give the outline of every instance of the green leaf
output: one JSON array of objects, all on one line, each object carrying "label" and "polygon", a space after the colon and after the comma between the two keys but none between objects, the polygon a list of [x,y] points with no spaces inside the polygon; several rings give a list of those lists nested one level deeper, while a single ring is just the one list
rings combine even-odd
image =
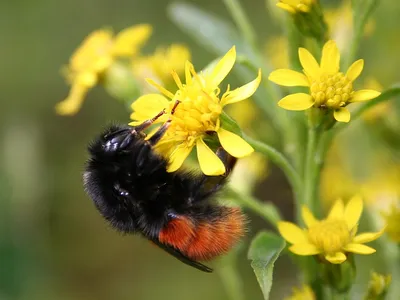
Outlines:
[{"label": "green leaf", "polygon": [[251,265],[257,278],[259,284],[263,293],[265,300],[268,300],[272,284],[274,263],[278,258],[280,254],[285,247],[286,243],[281,237],[271,232],[263,231],[258,234],[253,240],[250,246],[248,254],[248,259],[252,260]]},{"label": "green leaf", "polygon": [[220,55],[224,54],[235,44],[238,52],[244,54],[251,55],[251,52],[248,46],[244,43],[242,39],[235,29],[233,25],[221,19],[221,18],[211,14],[193,5],[186,3],[174,2],[168,8],[168,14],[172,21],[198,43],[206,48],[211,50]]},{"label": "green leaf", "polygon": [[220,116],[221,123],[221,127],[242,137],[242,133],[241,129],[235,120],[233,119],[227,114],[223,111]]}]

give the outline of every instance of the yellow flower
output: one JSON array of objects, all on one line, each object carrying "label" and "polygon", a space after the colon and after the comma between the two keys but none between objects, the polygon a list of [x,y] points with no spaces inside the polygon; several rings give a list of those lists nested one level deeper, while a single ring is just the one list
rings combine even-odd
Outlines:
[{"label": "yellow flower", "polygon": [[185,66],[185,62],[191,59],[191,55],[189,50],[186,46],[178,44],[173,44],[167,48],[161,47],[156,50],[154,54],[136,59],[133,60],[132,65],[133,71],[139,79],[148,77],[165,85],[169,85],[173,81],[170,75],[171,71],[175,71],[178,75],[184,74]]},{"label": "yellow flower", "polygon": [[91,33],[75,51],[70,60],[69,66],[65,68],[65,74],[69,82],[72,86],[69,94],[67,98],[56,105],[56,110],[58,114],[65,115],[72,115],[78,112],[88,91],[97,84],[100,76],[110,67],[114,60],[120,57],[131,57],[137,54],[140,48],[145,42],[151,34],[151,26],[146,24],[141,24],[127,28],[123,30],[115,36],[110,30],[98,30]]},{"label": "yellow flower", "polygon": [[303,285],[302,288],[293,288],[293,292],[291,296],[290,297],[286,297],[285,300],[315,300],[316,298],[314,293],[312,289],[307,285]]},{"label": "yellow flower", "polygon": [[196,146],[199,164],[203,173],[207,175],[220,175],[225,173],[225,166],[205,142],[204,138],[216,133],[220,143],[225,150],[234,157],[244,157],[253,152],[253,148],[239,136],[221,127],[220,117],[224,106],[244,100],[250,97],[257,89],[261,80],[261,71],[255,80],[243,86],[233,90],[228,89],[221,97],[219,85],[228,74],[232,68],[236,59],[235,46],[209,71],[198,74],[191,63],[187,61],[185,68],[185,83],[182,83],[176,72],[171,72],[179,90],[174,94],[148,78],[148,82],[154,86],[168,98],[158,94],[150,94],[142,96],[132,104],[133,111],[131,118],[137,122],[130,123],[134,125],[152,117],[165,108],[169,113],[177,100],[181,101],[172,116],[167,114],[158,119],[159,124],[171,118],[170,127],[154,149],[169,159],[168,172],[173,172],[180,168],[192,150]]},{"label": "yellow flower", "polygon": [[386,224],[387,224],[386,231],[390,239],[391,239],[397,243],[400,243],[400,210],[399,206],[394,203],[393,203],[389,211],[387,212],[382,213],[382,215],[385,220]]},{"label": "yellow flower", "polygon": [[306,13],[310,11],[310,7],[314,2],[316,0],[281,0],[275,5],[293,14],[300,12],[302,12]]},{"label": "yellow flower", "polygon": [[354,196],[345,207],[341,199],[337,200],[326,219],[318,220],[314,217],[309,209],[304,206],[302,210],[302,217],[308,229],[302,229],[292,223],[283,221],[278,223],[278,229],[284,239],[293,244],[288,250],[298,255],[319,255],[325,258],[329,262],[335,264],[343,263],[347,258],[346,254],[350,252],[360,254],[373,254],[376,250],[363,244],[374,240],[383,234],[384,229],[376,233],[363,233],[356,236],[358,224],[363,208],[363,203],[361,197]]},{"label": "yellow flower", "polygon": [[351,103],[369,100],[380,95],[380,92],[373,90],[365,90],[353,91],[353,82],[361,73],[365,62],[362,59],[358,60],[351,65],[346,73],[339,72],[340,54],[336,44],[332,39],[324,45],[320,65],[306,48],[299,48],[299,56],[301,64],[303,68],[303,73],[298,72],[288,69],[279,69],[272,72],[268,79],[283,86],[303,86],[309,88],[309,94],[303,93],[298,93],[289,95],[280,100],[278,104],[281,107],[288,110],[305,110],[313,106],[322,109],[328,108],[334,110],[334,118],[340,122],[350,122],[350,111],[345,107]]},{"label": "yellow flower", "polygon": [[364,298],[368,300],[373,300],[384,299],[384,297],[381,297],[386,294],[389,287],[391,283],[392,278],[390,274],[388,275],[383,275],[372,271],[371,276],[370,281],[369,281],[367,294],[368,295]]}]

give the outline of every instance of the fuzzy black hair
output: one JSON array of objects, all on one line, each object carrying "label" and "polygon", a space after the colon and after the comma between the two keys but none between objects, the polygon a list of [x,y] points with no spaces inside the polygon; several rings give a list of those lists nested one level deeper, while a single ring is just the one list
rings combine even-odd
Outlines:
[{"label": "fuzzy black hair", "polygon": [[[111,125],[92,142],[89,147],[90,158],[87,163],[84,175],[84,186],[86,191],[103,217],[117,230],[124,233],[134,233],[139,232],[175,256],[182,255],[174,249],[165,249],[166,245],[161,245],[157,241],[161,229],[171,220],[180,215],[188,216],[193,220],[199,222],[206,220],[211,221],[218,218],[222,213],[222,208],[212,201],[216,193],[222,188],[226,181],[226,176],[214,177],[178,171],[170,174],[166,171],[167,163],[165,159],[154,152],[149,142],[144,140],[142,133],[136,132],[134,127]],[[198,263],[189,261],[189,265],[195,263],[195,267],[208,271],[208,268]],[[183,260],[187,259],[182,254]]]}]

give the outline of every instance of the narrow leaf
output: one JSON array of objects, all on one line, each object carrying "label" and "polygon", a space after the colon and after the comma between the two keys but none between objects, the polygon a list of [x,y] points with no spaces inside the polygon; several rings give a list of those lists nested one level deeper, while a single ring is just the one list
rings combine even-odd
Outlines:
[{"label": "narrow leaf", "polygon": [[168,14],[172,21],[198,43],[206,48],[211,50],[220,55],[224,54],[228,50],[235,44],[238,52],[250,55],[251,53],[248,46],[243,41],[233,25],[226,21],[191,4],[180,2],[174,2],[168,8]]},{"label": "narrow leaf", "polygon": [[274,263],[278,258],[280,254],[285,247],[286,243],[281,237],[271,232],[262,231],[253,240],[250,246],[248,254],[248,259],[252,260],[251,265],[257,278],[259,284],[263,293],[265,300],[268,300],[270,292],[272,286],[273,274]]}]

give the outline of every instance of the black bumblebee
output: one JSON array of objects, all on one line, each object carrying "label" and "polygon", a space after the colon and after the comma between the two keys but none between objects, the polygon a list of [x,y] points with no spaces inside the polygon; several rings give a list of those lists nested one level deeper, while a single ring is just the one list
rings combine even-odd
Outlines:
[{"label": "black bumblebee", "polygon": [[[230,250],[244,234],[245,218],[240,209],[219,205],[215,200],[215,195],[223,187],[227,180],[227,176],[237,160],[220,148],[216,153],[224,163],[227,171],[225,176],[213,177],[180,171],[169,174],[166,170],[168,163],[166,159],[154,152],[153,147],[162,137],[170,125],[171,119],[163,124],[149,140],[145,140],[144,130],[150,126],[156,119],[166,112],[162,111],[155,117],[135,127],[112,125],[99,135],[89,147],[90,158],[87,163],[83,178],[86,191],[103,217],[119,232],[130,234],[139,233],[184,263],[206,272],[213,272],[210,268],[198,262],[212,259]],[[179,103],[177,102],[171,114]]]}]

